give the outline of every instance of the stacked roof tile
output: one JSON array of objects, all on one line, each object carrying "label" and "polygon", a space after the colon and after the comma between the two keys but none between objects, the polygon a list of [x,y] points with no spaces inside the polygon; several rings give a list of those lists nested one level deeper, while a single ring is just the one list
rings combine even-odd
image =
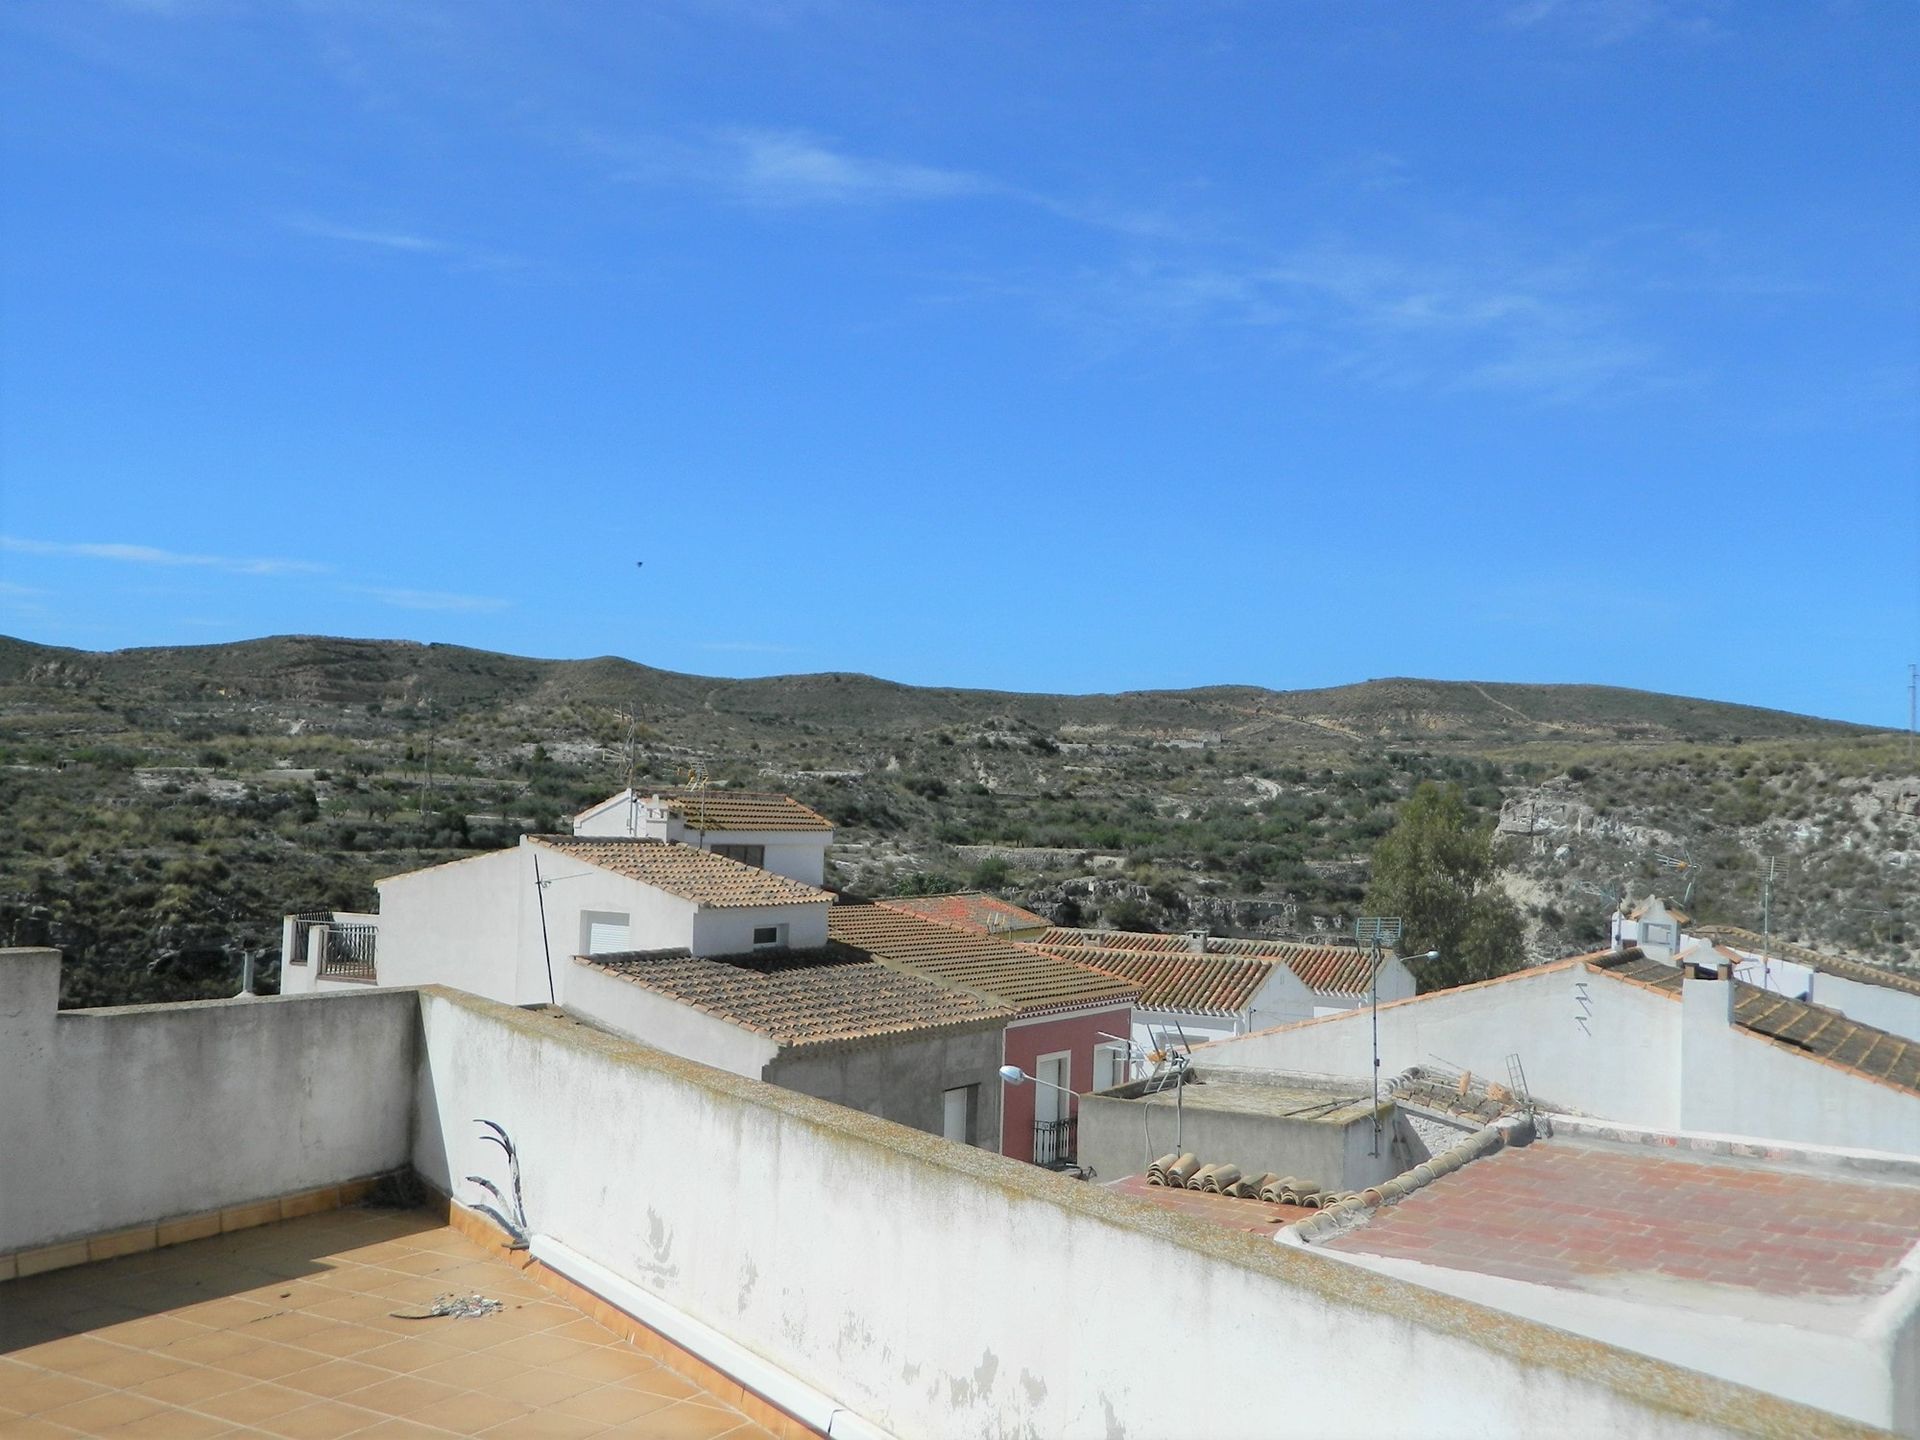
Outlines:
[{"label": "stacked roof tile", "polygon": [[832,821],[789,796],[780,793],[701,789],[697,790],[667,790],[652,792],[675,814],[688,824],[724,831],[832,831]]},{"label": "stacked roof tile", "polygon": [[829,892],[686,844],[643,838],[604,838],[569,836],[529,836],[531,843],[596,867],[640,881],[668,893],[710,907],[760,907],[818,903],[831,900]]},{"label": "stacked roof tile", "polygon": [[760,951],[738,956],[697,958],[684,949],[632,954],[577,957],[576,962],[633,983],[737,1026],[763,1033],[785,1047],[831,1044],[939,1030],[987,1028],[1004,1024],[1012,1012],[965,991],[887,968],[856,949],[831,944],[815,951]]},{"label": "stacked roof tile", "polygon": [[1033,946],[940,923],[877,902],[841,900],[828,911],[829,937],[867,952],[886,965],[945,984],[961,986],[1024,1015],[1107,1002],[1117,1005],[1131,1003],[1139,987],[1104,971],[1051,955]]},{"label": "stacked roof tile", "polygon": [[[1855,1072],[1920,1094],[1920,1043],[1857,1022],[1830,1008],[1783,996],[1734,980],[1734,1022],[1746,1030],[1828,1060]],[[1619,957],[1606,956],[1589,962],[1597,969],[1677,995],[1682,991],[1685,978],[1679,968],[1629,951]]]},{"label": "stacked roof tile", "polygon": [[982,933],[1043,929],[1051,923],[1045,918],[984,892],[967,891],[937,895],[893,898],[878,902],[888,907],[959,928]]},{"label": "stacked roof tile", "polygon": [[[1269,964],[1285,964],[1308,988],[1325,993],[1356,995],[1367,993],[1371,983],[1370,955],[1354,946],[1218,937],[1205,937],[1205,954],[1243,958]],[[1127,951],[1149,954],[1194,954],[1189,936],[1117,931],[1095,931],[1055,927],[1034,941],[1054,953],[1073,954],[1078,950]]]}]

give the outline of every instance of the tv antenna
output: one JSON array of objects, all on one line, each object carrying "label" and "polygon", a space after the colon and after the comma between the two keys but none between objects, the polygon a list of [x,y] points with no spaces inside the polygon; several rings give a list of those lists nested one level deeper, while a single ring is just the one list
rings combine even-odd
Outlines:
[{"label": "tv antenna", "polygon": [[1378,1157],[1381,1132],[1379,1112],[1380,1055],[1378,1033],[1378,973],[1384,961],[1386,947],[1397,944],[1404,931],[1404,922],[1398,917],[1376,917],[1357,917],[1354,926],[1355,940],[1370,951],[1370,970],[1372,1053],[1372,1118],[1373,1136],[1371,1156]]},{"label": "tv antenna", "polygon": [[1684,873],[1687,878],[1684,890],[1677,903],[1683,908],[1689,904],[1698,878],[1698,870],[1691,858],[1691,853],[1689,849],[1679,856],[1672,856],[1656,853],[1654,859],[1657,868],[1672,873],[1677,877]]}]

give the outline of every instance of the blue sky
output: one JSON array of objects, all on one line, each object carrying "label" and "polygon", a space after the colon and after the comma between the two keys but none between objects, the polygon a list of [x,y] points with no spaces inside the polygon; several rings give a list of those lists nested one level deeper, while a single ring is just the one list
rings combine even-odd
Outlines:
[{"label": "blue sky", "polygon": [[1533,0],[1501,4],[866,4],[855,0],[584,4],[47,0],[3,11],[5,205],[0,241],[0,632],[93,649],[309,632],[447,641],[546,657],[610,654],[713,675],[854,669],[914,682],[1074,691],[1243,682],[1293,689],[1387,675],[1619,684],[1904,725],[1906,662],[1920,658],[1920,9],[1912,5]]}]

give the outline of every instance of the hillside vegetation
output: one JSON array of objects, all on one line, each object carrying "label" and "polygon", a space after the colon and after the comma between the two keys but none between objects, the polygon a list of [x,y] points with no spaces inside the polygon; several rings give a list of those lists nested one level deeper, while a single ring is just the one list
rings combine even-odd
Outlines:
[{"label": "hillside vegetation", "polygon": [[683,783],[696,768],[714,783],[789,790],[837,821],[832,884],[873,894],[982,884],[1068,922],[1273,934],[1344,934],[1366,886],[1369,852],[1414,784],[1426,777],[1459,782],[1476,813],[1501,825],[1505,883],[1527,914],[1535,959],[1598,942],[1615,896],[1660,890],[1702,919],[1760,927],[1763,857],[1775,856],[1774,928],[1786,937],[1892,963],[1910,963],[1920,788],[1902,736],[1759,709],[1612,688],[1380,680],[1326,690],[1277,692],[1242,686],[1091,696],[1049,696],[912,687],[840,673],[737,681],[676,674],[613,658],[545,662],[447,646],[280,636],[230,645],[92,653],[0,640],[0,936],[67,949],[67,1002],[93,1004],[231,993],[243,950],[271,960],[283,912],[314,907],[372,908],[374,878],[544,831],[626,782]]}]

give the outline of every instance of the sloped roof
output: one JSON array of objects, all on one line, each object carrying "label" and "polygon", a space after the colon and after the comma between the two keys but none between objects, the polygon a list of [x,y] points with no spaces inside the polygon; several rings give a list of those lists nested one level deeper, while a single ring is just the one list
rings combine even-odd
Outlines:
[{"label": "sloped roof", "polygon": [[[1370,956],[1358,947],[1210,936],[1205,939],[1206,955],[1242,958],[1273,964],[1284,964],[1310,989],[1326,993],[1351,995],[1366,993],[1371,985]],[[1127,951],[1144,954],[1194,954],[1187,935],[1120,931],[1095,931],[1058,927],[1047,931],[1032,942],[1059,954],[1073,954],[1079,949],[1102,951]]]},{"label": "sloped roof", "polygon": [[[1734,1023],[1753,1033],[1815,1055],[1854,1072],[1920,1094],[1920,1044],[1855,1021],[1830,1008],[1783,996],[1734,980]],[[1594,970],[1632,980],[1677,996],[1682,993],[1685,976],[1678,967],[1629,952],[1621,957],[1604,956],[1588,962]]]},{"label": "sloped roof", "polygon": [[832,900],[829,892],[704,850],[675,842],[643,838],[606,838],[567,836],[527,836],[530,843],[709,907],[761,907],[818,903]]},{"label": "sloped roof", "polygon": [[1051,954],[1097,968],[1141,987],[1137,1005],[1146,1009],[1229,1016],[1242,1012],[1273,975],[1273,964],[1256,960],[1191,954],[1149,954],[1123,950],[1096,950],[1069,946]]},{"label": "sloped roof", "polygon": [[1117,1005],[1131,1002],[1139,987],[1103,971],[1051,955],[1031,945],[961,929],[873,902],[841,900],[828,911],[829,937],[867,952],[884,964],[945,984],[959,986],[1025,1015],[1108,1002]]},{"label": "sloped roof", "polygon": [[1050,920],[979,890],[936,895],[888,898],[877,903],[962,929],[989,934],[1007,930],[1028,930],[1047,927]]},{"label": "sloped roof", "polygon": [[663,801],[666,807],[689,824],[697,824],[708,830],[741,831],[832,831],[833,822],[789,796],[780,793],[705,789],[701,790],[661,790],[646,793]]},{"label": "sloped roof", "polygon": [[832,944],[817,950],[756,952],[739,956],[695,958],[685,949],[630,954],[576,957],[576,962],[633,983],[732,1024],[767,1035],[784,1047],[800,1047],[951,1029],[974,1029],[1001,1026],[1013,1013],[967,992],[884,967],[860,951]]},{"label": "sloped roof", "polygon": [[1863,983],[1879,985],[1913,994],[1920,994],[1920,978],[1861,961],[1826,953],[1738,927],[1726,926],[1697,926],[1692,933],[1743,952],[1766,953],[1806,965],[1815,970]]}]

